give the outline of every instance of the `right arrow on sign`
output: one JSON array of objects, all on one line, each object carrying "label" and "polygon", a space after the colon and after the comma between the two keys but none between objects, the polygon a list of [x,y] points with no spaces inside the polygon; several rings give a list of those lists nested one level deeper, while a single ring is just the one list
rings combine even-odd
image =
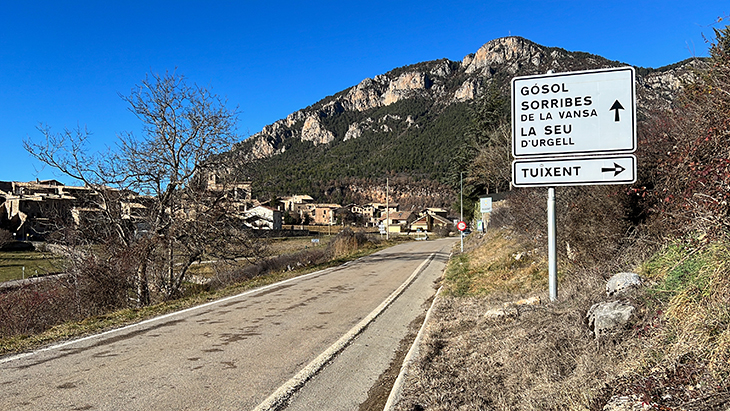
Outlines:
[{"label": "right arrow on sign", "polygon": [[624,108],[617,99],[615,101],[612,106],[609,110],[614,110],[615,112],[615,122],[616,122],[620,121],[619,110],[624,110]]},{"label": "right arrow on sign", "polygon": [[612,168],[602,168],[602,173],[609,172],[614,172],[614,177],[618,176],[621,173],[625,170],[627,170],[622,166],[616,163],[614,163],[614,167]]}]

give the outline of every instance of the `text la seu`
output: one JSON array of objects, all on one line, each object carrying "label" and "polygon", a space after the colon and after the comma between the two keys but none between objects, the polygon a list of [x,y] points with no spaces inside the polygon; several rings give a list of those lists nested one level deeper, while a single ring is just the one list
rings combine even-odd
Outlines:
[{"label": "text la seu", "polygon": [[[580,118],[597,116],[597,113],[595,109],[585,109],[581,110],[562,111],[558,113],[560,119]],[[559,124],[557,125],[548,125],[544,126],[544,135],[561,134],[569,134],[572,130],[572,125],[568,124]],[[534,127],[530,127],[526,134],[524,128],[521,128],[521,136],[533,136],[537,135]],[[521,121],[535,121],[535,116],[534,112],[529,114],[521,114]],[[539,113],[539,120],[544,121],[553,119],[552,113],[549,112],[545,113]]]}]

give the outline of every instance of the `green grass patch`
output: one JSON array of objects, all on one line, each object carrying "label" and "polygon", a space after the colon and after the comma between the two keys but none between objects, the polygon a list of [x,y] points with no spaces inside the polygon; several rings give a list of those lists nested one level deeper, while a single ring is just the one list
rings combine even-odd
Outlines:
[{"label": "green grass patch", "polygon": [[445,289],[445,293],[455,296],[465,296],[470,294],[474,277],[477,273],[471,269],[470,260],[469,256],[466,254],[460,254],[455,256],[450,260],[448,265],[444,274]]},{"label": "green grass patch", "polygon": [[642,267],[641,273],[652,283],[647,290],[646,306],[662,321],[655,335],[653,349],[661,354],[647,359],[648,367],[660,364],[668,368],[674,367],[683,358],[690,356],[709,370],[716,380],[723,385],[730,386],[730,308],[728,297],[730,293],[730,243],[721,241],[707,244],[678,241],[669,245],[646,262]]},{"label": "green grass patch", "polygon": [[8,281],[31,277],[37,275],[45,275],[62,272],[63,271],[64,259],[51,253],[34,251],[30,252],[14,252],[2,251],[0,254],[0,282]]},{"label": "green grass patch", "polygon": [[677,242],[670,245],[647,261],[642,268],[643,275],[657,284],[647,290],[656,299],[665,303],[681,293],[695,301],[707,296],[712,282],[713,272],[730,258],[726,245],[716,243],[711,245],[693,246]]}]

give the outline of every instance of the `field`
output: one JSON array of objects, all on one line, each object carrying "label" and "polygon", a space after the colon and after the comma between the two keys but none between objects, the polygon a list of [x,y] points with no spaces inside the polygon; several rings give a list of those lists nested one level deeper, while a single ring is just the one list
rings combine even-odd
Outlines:
[{"label": "field", "polygon": [[[39,276],[57,273],[63,271],[63,258],[51,253],[35,251],[31,252],[11,252],[1,251],[0,256],[0,282],[16,280],[33,276]],[[329,242],[330,236],[323,235],[318,237],[302,237],[269,239],[266,256],[285,255],[316,247],[323,247]],[[207,270],[201,267],[192,271],[198,274],[205,274]]]},{"label": "field", "polygon": [[63,259],[51,253],[35,251],[31,252],[8,252],[2,251],[0,254],[0,282],[15,280],[37,275],[45,275],[55,273],[62,271]]}]

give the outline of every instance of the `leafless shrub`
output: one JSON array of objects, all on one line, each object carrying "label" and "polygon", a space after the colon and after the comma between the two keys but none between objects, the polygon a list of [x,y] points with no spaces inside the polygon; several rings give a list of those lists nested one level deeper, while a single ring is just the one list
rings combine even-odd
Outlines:
[{"label": "leafless shrub", "polygon": [[215,282],[211,286],[215,288],[221,287],[276,272],[290,271],[324,263],[329,260],[329,254],[324,247],[300,251],[296,253],[277,256],[261,259],[242,268],[228,268],[219,271],[215,278]]},{"label": "leafless shrub", "polygon": [[76,319],[78,311],[75,305],[74,288],[63,284],[63,280],[48,280],[17,288],[0,293],[0,336],[7,337],[18,335],[40,333],[69,319]]},{"label": "leafless shrub", "polygon": [[367,235],[361,232],[355,232],[349,228],[345,228],[330,242],[327,248],[328,253],[335,258],[352,253],[368,242],[368,238]]},{"label": "leafless shrub", "polygon": [[[622,187],[609,186],[559,187],[556,191],[557,244],[560,258],[580,267],[592,267],[606,261],[612,261],[618,250],[632,241],[630,237],[632,226],[630,219],[629,196]],[[546,251],[547,243],[547,197],[545,189],[519,189],[508,197],[509,210],[512,215],[516,231],[532,242],[536,248]]]},{"label": "leafless shrub", "polygon": [[639,182],[634,188],[635,195],[640,197],[649,219],[646,227],[656,238],[664,240],[676,236],[691,234],[708,238],[718,238],[730,232],[730,194],[727,188],[730,184],[730,150],[727,137],[730,133],[730,51],[730,25],[720,30],[715,29],[716,39],[711,42],[709,64],[698,63],[692,80],[685,85],[671,112],[653,113],[651,120],[642,124],[638,154],[640,171]]},{"label": "leafless shrub", "polygon": [[116,256],[102,261],[96,255],[91,255],[81,261],[75,268],[73,275],[70,277],[75,291],[75,296],[80,316],[88,316],[102,314],[117,309],[129,307],[136,304],[133,298],[134,294],[131,292],[135,277],[135,263],[125,256]]},{"label": "leafless shrub", "polygon": [[492,228],[513,227],[515,223],[515,218],[510,207],[501,206],[494,209],[490,216],[489,222],[489,226]]},{"label": "leafless shrub", "polygon": [[134,269],[135,263],[124,255],[108,255],[102,260],[97,254],[86,254],[81,259],[79,250],[69,250],[67,257],[68,263],[65,273],[58,278],[46,278],[40,281],[0,292],[0,334],[5,337],[16,335],[40,333],[58,324],[108,312],[113,310],[136,305],[130,285],[134,280]]},{"label": "leafless shrub", "polygon": [[13,241],[13,237],[11,233],[8,230],[0,229],[0,249],[1,249],[7,244]]}]

